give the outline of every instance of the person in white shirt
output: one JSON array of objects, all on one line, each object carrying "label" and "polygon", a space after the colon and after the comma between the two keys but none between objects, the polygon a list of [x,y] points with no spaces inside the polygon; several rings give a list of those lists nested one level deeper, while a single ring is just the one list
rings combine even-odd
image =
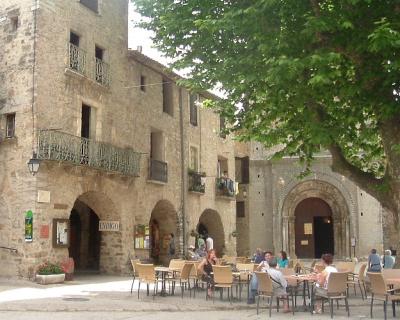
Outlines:
[{"label": "person in white shirt", "polygon": [[213,244],[213,239],[208,235],[207,234],[206,243],[206,249],[207,251],[212,250],[214,249]]},{"label": "person in white shirt", "polygon": [[[333,255],[331,254],[323,254],[321,258],[321,261],[325,268],[323,271],[317,274],[317,280],[315,286],[315,293],[317,293],[326,294],[329,281],[329,277],[332,272],[338,272],[338,271],[333,265],[332,267],[333,259]],[[322,311],[322,306],[321,301],[319,301],[315,304],[315,308],[314,313],[321,313]]]},{"label": "person in white shirt", "polygon": [[[254,273],[249,284],[250,286],[250,290],[247,303],[250,304],[254,304],[255,302],[255,296],[257,292],[258,286],[258,282],[257,275],[256,277]],[[257,267],[258,272],[259,271],[266,272],[270,269],[269,262],[273,259],[273,255],[271,251],[266,251],[264,255],[264,259]]]},{"label": "person in white shirt", "polygon": [[269,262],[273,257],[273,255],[271,251],[266,251],[264,254],[264,260],[257,266],[257,270],[260,271],[266,272],[269,268]]},{"label": "person in white shirt", "polygon": [[[277,259],[274,257],[269,260],[269,268],[267,271],[272,281],[274,296],[281,297],[287,296],[287,281],[280,270],[276,269],[277,265]],[[288,302],[285,298],[283,301],[283,312],[286,313],[290,312],[290,310],[288,306]]]}]

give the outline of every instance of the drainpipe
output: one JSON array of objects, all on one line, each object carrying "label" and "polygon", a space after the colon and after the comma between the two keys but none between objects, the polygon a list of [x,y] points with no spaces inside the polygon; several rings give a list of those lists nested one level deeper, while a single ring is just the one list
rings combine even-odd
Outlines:
[{"label": "drainpipe", "polygon": [[33,10],[33,45],[33,54],[32,77],[32,94],[31,105],[32,127],[32,153],[36,153],[36,140],[35,119],[35,102],[36,104],[35,98],[36,90],[35,92],[36,80],[36,57],[37,35],[37,11],[39,7],[39,0],[35,0],[35,6]]},{"label": "drainpipe", "polygon": [[185,147],[184,130],[183,107],[183,102],[182,89],[183,88],[179,87],[179,105],[180,121],[181,155],[181,208],[182,230],[182,235],[181,239],[182,241],[181,252],[184,257],[187,251],[186,230],[186,204],[187,200],[186,198],[187,192],[186,194],[187,186],[187,172],[185,164]]}]

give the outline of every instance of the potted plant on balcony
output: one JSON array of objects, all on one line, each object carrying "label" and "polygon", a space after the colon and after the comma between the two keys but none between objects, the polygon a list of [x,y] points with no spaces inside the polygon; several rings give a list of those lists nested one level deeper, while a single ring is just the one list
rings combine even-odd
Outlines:
[{"label": "potted plant on balcony", "polygon": [[65,279],[65,272],[61,266],[57,264],[55,264],[48,262],[44,262],[44,263],[38,266],[36,273],[36,282],[43,285],[48,284],[63,283]]}]

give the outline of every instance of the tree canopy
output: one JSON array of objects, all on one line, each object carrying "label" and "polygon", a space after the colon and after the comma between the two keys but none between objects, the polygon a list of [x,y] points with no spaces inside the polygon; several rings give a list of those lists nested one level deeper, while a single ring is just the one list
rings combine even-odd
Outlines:
[{"label": "tree canopy", "polygon": [[253,139],[261,142],[267,147],[279,145],[285,146],[276,156],[289,155],[298,156],[308,166],[317,152],[323,147],[332,153],[332,169],[348,177],[379,200],[385,207],[398,214],[400,207],[400,111],[399,107],[400,75],[400,4],[398,0],[198,0],[133,0],[138,11],[144,18],[140,25],[155,32],[154,43],[165,55],[173,59],[175,69],[190,68],[189,84],[193,89],[202,90],[221,85],[226,93],[226,97],[214,104],[242,139]]}]

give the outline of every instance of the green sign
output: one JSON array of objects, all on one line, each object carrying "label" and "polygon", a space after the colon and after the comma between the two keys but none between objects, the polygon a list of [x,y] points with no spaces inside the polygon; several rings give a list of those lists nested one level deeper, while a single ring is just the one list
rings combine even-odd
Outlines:
[{"label": "green sign", "polygon": [[30,210],[25,213],[25,241],[28,242],[32,242],[33,240],[33,212]]}]

